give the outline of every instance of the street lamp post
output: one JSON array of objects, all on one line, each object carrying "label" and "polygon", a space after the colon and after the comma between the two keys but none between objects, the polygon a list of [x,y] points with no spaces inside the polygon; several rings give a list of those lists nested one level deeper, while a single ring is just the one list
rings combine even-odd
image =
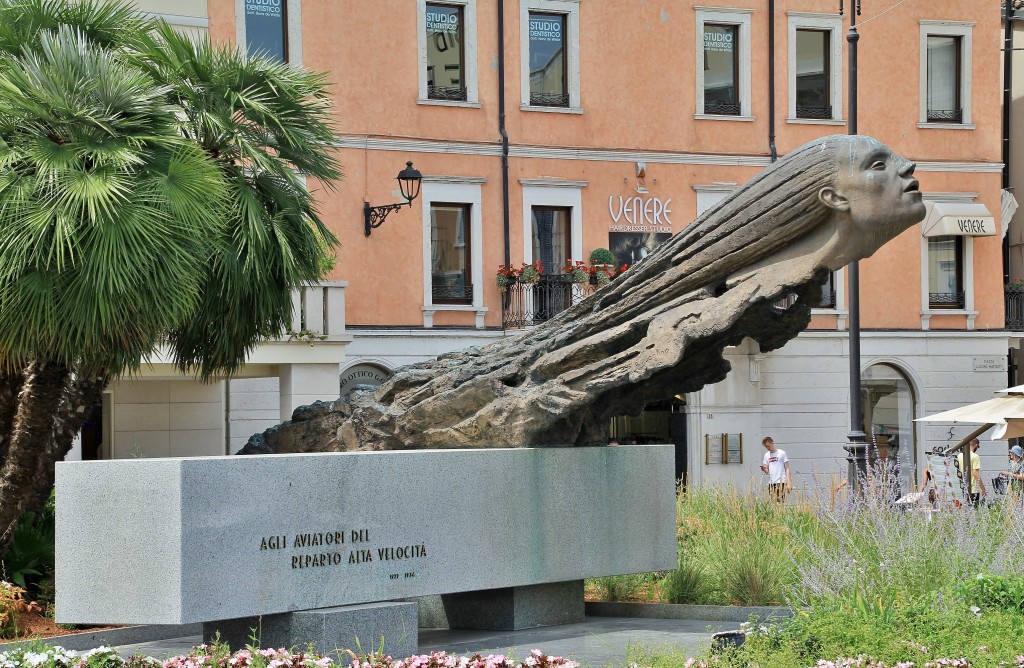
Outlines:
[{"label": "street lamp post", "polygon": [[[863,423],[861,389],[859,262],[854,261],[848,267],[849,303],[849,317],[850,425],[848,436],[849,443],[844,447],[848,453],[848,481],[851,489],[856,489],[867,468],[867,446]],[[849,44],[848,65],[849,86],[848,97],[848,135],[857,135],[857,45],[860,37],[856,26],[857,18],[861,11],[861,0],[851,0],[850,28],[846,38]],[[844,1],[840,0],[839,7],[840,16],[844,14]]]}]

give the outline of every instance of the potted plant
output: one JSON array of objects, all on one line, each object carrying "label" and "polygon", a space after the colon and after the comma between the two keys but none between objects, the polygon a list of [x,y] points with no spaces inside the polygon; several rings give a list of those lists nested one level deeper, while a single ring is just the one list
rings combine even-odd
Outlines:
[{"label": "potted plant", "polygon": [[592,268],[594,281],[594,284],[599,288],[603,287],[609,283],[613,278],[615,269],[613,265],[603,264],[601,265],[596,265]]},{"label": "potted plant", "polygon": [[570,282],[574,284],[584,284],[589,282],[590,278],[590,272],[585,263],[581,260],[574,263],[570,257],[563,269],[563,273],[570,277]]},{"label": "potted plant", "polygon": [[540,278],[544,271],[544,268],[542,262],[538,260],[530,264],[523,264],[523,266],[519,273],[519,281],[526,285],[536,285],[540,280]]},{"label": "potted plant", "polygon": [[603,248],[596,248],[591,251],[589,257],[590,263],[592,267],[597,267],[614,264],[614,257],[610,250]]},{"label": "potted plant", "polygon": [[519,270],[516,270],[512,265],[499,265],[496,276],[496,284],[501,292],[505,292],[509,287],[515,283],[519,275]]}]

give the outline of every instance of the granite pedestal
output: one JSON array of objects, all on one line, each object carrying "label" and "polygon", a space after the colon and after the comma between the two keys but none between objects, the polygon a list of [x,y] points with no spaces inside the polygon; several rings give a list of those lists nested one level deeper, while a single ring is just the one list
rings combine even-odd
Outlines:
[{"label": "granite pedestal", "polygon": [[407,602],[389,602],[346,606],[204,623],[203,632],[204,640],[208,642],[216,638],[227,643],[231,648],[241,648],[251,644],[262,647],[296,647],[303,650],[312,647],[318,653],[329,655],[348,650],[358,653],[381,650],[394,657],[406,657],[416,653],[418,637],[416,604]]},{"label": "granite pedestal", "polygon": [[[485,628],[516,628],[581,620],[583,578],[672,569],[676,566],[674,446],[437,450],[63,462],[57,465],[57,532],[56,611],[60,623],[167,624],[237,620],[248,636],[248,618],[263,618],[265,629],[304,626],[306,619],[266,623],[273,615],[434,595],[490,591],[451,598],[445,605],[459,626],[469,626],[475,616]],[[326,623],[340,623],[341,613],[316,612]]]}]

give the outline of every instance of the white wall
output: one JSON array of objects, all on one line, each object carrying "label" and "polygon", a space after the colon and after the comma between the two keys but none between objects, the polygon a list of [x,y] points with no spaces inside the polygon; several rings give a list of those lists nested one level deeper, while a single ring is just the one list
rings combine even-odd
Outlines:
[{"label": "white wall", "polygon": [[225,450],[223,398],[224,382],[204,384],[191,380],[122,380],[111,384],[112,399],[111,426],[112,442],[105,444],[105,456],[112,458],[223,455]]},{"label": "white wall", "polygon": [[[764,453],[760,438],[769,434],[788,454],[797,485],[813,485],[815,471],[824,482],[833,474],[845,475],[847,434],[849,430],[849,368],[846,332],[805,332],[781,349],[765,354],[752,353],[743,346],[726,351],[734,369],[726,380],[688,396],[688,425],[690,469],[693,482],[726,482],[742,487],[765,484],[758,468]],[[1005,358],[1008,342],[1005,332],[931,332],[863,332],[862,337],[862,367],[883,361],[897,367],[908,377],[916,395],[916,418],[993,397],[995,391],[1006,387],[1006,370],[975,370],[975,358]],[[744,464],[704,464],[704,433],[744,433]],[[927,452],[936,446],[952,446],[975,427],[918,423],[916,430],[916,455],[919,471]],[[1007,442],[990,442],[983,438],[981,451],[985,483],[1005,466]]]}]

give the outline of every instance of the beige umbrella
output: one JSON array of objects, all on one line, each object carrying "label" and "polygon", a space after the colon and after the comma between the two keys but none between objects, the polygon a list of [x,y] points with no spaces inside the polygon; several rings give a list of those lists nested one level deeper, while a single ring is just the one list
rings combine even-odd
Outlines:
[{"label": "beige umbrella", "polygon": [[[972,440],[995,426],[992,436],[993,440],[1002,440],[1024,436],[1024,384],[999,391],[996,398],[964,406],[925,417],[916,419],[915,422],[946,422],[983,425],[948,450],[946,454],[951,454],[963,448]],[[973,475],[964,476],[968,494],[970,495]]]}]

